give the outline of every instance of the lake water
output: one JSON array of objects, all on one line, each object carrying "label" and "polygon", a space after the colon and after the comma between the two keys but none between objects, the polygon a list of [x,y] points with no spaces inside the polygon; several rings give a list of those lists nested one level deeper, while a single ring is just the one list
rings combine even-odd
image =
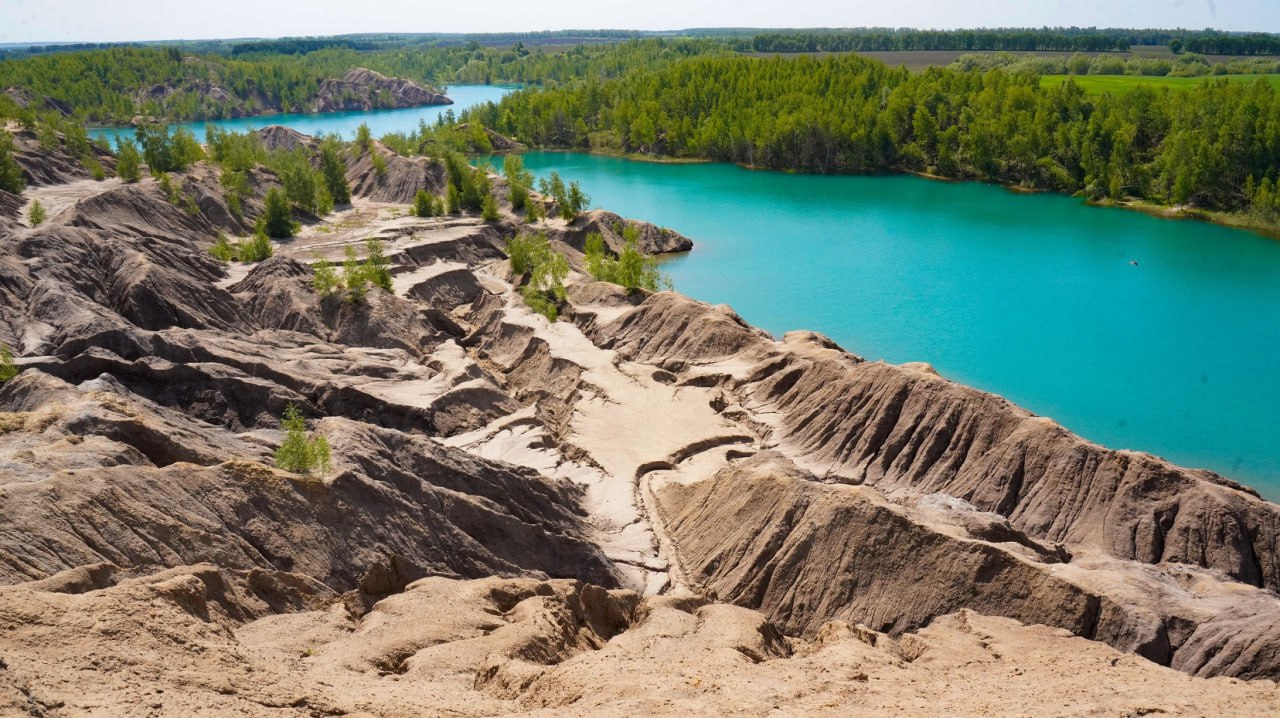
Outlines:
[{"label": "lake water", "polygon": [[[911,177],[834,177],[755,172],[724,164],[666,165],[570,153],[526,154],[526,165],[542,177],[553,171],[581,182],[596,206],[672,228],[695,239],[695,252],[663,263],[680,291],[704,301],[730,304],[749,321],[777,334],[794,329],[818,330],[865,358],[894,362],[927,361],[949,378],[996,393],[1106,446],[1150,451],[1182,465],[1209,468],[1280,498],[1280,241],[1204,223],[1168,221],[1121,210],[1096,209],[1057,195],[1019,195],[981,184],[948,184]],[[453,106],[228,120],[214,123],[235,130],[281,123],[308,134],[335,132],[350,138],[362,121],[377,135],[416,127],[446,111],[500,98],[509,88],[455,85]],[[187,124],[201,138],[204,122]]]},{"label": "lake water", "polygon": [[[224,120],[175,123],[174,127],[184,127],[192,131],[199,140],[203,142],[206,123],[232,131],[243,132],[272,125],[285,125],[305,134],[316,136],[331,133],[337,133],[347,139],[354,139],[357,127],[366,122],[375,138],[391,132],[416,130],[420,120],[433,124],[439,116],[450,110],[456,113],[470,106],[496,100],[511,91],[510,87],[486,85],[457,85],[448,88],[444,93],[454,101],[454,105],[432,106],[391,110],[338,112],[314,114],[285,114]],[[117,135],[133,139],[133,128],[92,128],[89,135],[113,143]]]},{"label": "lake water", "polygon": [[666,165],[571,153],[529,153],[525,165],[541,176],[553,171],[581,182],[597,207],[667,226],[695,239],[694,252],[663,264],[678,290],[704,301],[729,304],[751,322],[776,334],[795,329],[816,329],[867,359],[930,362],[946,377],[996,393],[1106,446],[1148,451],[1186,466],[1210,468],[1280,500],[1280,271],[1280,242],[1250,233],[1196,222],[1164,220],[1122,210],[1092,208],[1065,196],[1017,194],[977,183],[949,184],[912,177],[837,177],[755,172],[724,164]]}]

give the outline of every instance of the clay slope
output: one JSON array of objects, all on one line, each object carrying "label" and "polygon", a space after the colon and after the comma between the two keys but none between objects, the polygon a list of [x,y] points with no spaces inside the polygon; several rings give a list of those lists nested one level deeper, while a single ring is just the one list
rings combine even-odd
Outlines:
[{"label": "clay slope", "polygon": [[[28,186],[35,187],[62,184],[78,180],[86,180],[92,177],[90,170],[80,158],[74,157],[61,148],[43,147],[36,133],[32,131],[20,129],[11,133],[14,141],[13,157],[22,170],[23,176]],[[91,142],[93,157],[109,171],[114,165],[114,157],[101,146]]]},{"label": "clay slope", "polygon": [[340,78],[328,79],[321,83],[316,97],[309,105],[309,112],[323,112],[416,107],[420,106],[452,104],[452,99],[404,78],[393,78],[365,68],[355,68],[348,71]]},{"label": "clay slope", "polygon": [[1274,685],[1198,681],[1056,630],[960,612],[899,640],[840,622],[828,624],[810,642],[786,638],[754,611],[696,600],[640,597],[570,581],[423,579],[362,615],[333,602],[337,597],[300,575],[274,571],[231,571],[206,564],[175,569],[138,580],[120,580],[109,566],[55,576],[44,582],[0,588],[0,620],[24,628],[0,636],[7,667],[0,671],[0,710],[14,715],[289,716],[341,715],[576,716],[768,714],[849,716],[916,715],[988,716],[1017,714],[1039,705],[1058,715],[1260,715],[1280,700]]},{"label": "clay slope", "polygon": [[[217,234],[240,227],[221,202],[216,168],[202,164],[172,180],[191,201],[172,205],[154,182],[61,185],[27,192],[57,202],[46,226],[0,225],[0,340],[16,349],[22,374],[0,387],[0,585],[0,683],[7,700],[51,715],[320,714],[721,714],[729,711],[989,715],[1032,704],[1049,712],[1261,714],[1274,704],[1280,668],[1280,601],[1274,593],[1276,507],[1216,476],[1092,445],[997,398],[953,384],[921,368],[866,363],[818,335],[795,333],[778,342],[731,312],[669,293],[628,293],[573,272],[560,321],[550,322],[527,307],[503,250],[525,226],[504,200],[498,222],[467,215],[414,218],[400,202],[444,184],[438,163],[398,157],[375,143],[388,171],[378,174],[367,152],[347,157],[354,201],[275,246],[276,257],[253,265],[219,263],[207,253]],[[319,296],[310,263],[366,253],[368,239],[383,241],[393,289]],[[332,445],[333,467],[307,476],[275,469],[281,415],[290,404]],[[573,225],[554,219],[535,226],[577,267],[577,243],[594,226],[619,247],[615,216],[597,212]],[[274,176],[254,170],[244,221],[252,221]],[[641,224],[645,247],[657,252],[673,236]],[[272,142],[310,144],[310,138],[272,130]]]},{"label": "clay slope", "polygon": [[1224,583],[1212,573],[1166,563],[1143,572],[1121,562],[1071,554],[1062,547],[1044,545],[1012,527],[1006,520],[938,493],[902,505],[887,501],[873,488],[821,483],[779,455],[767,453],[721,471],[715,478],[688,485],[669,480],[653,488],[686,576],[720,599],[762,610],[791,634],[812,635],[831,619],[865,624],[892,635],[917,630],[938,616],[965,608],[984,614],[1055,626],[1197,675],[1234,675],[1249,678],[1280,677],[1280,602],[1269,592]]},{"label": "clay slope", "polygon": [[[593,210],[583,214],[556,234],[555,238],[579,251],[583,251],[587,234],[600,233],[610,251],[619,252],[626,246],[622,233],[628,221],[613,213],[602,210]],[[635,223],[637,231],[637,247],[646,254],[663,254],[689,252],[693,247],[692,240],[670,229],[658,227],[649,223]]]},{"label": "clay slope", "polygon": [[816,335],[792,334],[780,346],[730,313],[663,292],[609,323],[589,329],[595,341],[632,359],[658,365],[697,367],[690,374],[722,375],[743,404],[766,421],[773,443],[826,480],[872,485],[881,490],[947,494],[1009,518],[1013,526],[1038,539],[1096,548],[1117,557],[1151,563],[1187,563],[1221,571],[1234,579],[1275,590],[1280,585],[1280,507],[1211,472],[1183,469],[1146,454],[1111,450],[1086,442],[1049,420],[1034,416],[1000,398],[953,383],[924,370],[864,362]]}]

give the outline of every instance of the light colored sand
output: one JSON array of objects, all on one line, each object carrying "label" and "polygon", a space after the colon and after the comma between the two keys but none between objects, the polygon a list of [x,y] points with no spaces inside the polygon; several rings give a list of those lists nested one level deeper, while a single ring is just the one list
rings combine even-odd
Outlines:
[{"label": "light colored sand", "polygon": [[[29,187],[21,195],[26,201],[22,209],[19,221],[25,226],[29,226],[28,215],[32,204],[38,200],[45,209],[47,221],[55,219],[58,215],[75,205],[80,200],[123,186],[123,181],[118,178],[111,178],[101,181],[89,179],[65,184],[40,187]],[[149,177],[142,182],[154,182]]]}]

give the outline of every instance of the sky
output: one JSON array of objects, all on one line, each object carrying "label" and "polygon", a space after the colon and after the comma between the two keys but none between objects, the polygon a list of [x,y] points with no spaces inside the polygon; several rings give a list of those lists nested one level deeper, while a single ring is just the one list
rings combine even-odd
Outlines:
[{"label": "sky", "polygon": [[849,27],[878,26],[936,28],[1082,26],[1189,28],[1280,32],[1280,0],[650,0],[614,3],[608,0],[485,0],[479,3],[421,0],[217,0],[211,3],[102,0],[0,0],[0,44],[24,42],[105,42],[148,40],[327,35],[364,32],[496,32],[596,28],[661,30],[700,27]]}]

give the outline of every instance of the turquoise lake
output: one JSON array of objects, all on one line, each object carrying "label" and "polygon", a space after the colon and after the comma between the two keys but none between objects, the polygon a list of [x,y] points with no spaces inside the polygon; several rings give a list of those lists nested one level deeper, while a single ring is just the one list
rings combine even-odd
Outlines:
[{"label": "turquoise lake", "polygon": [[[1169,221],[1120,210],[1092,208],[1058,195],[1021,195],[977,183],[948,184],[911,177],[832,177],[750,171],[724,164],[667,165],[570,153],[527,153],[526,166],[542,177],[553,171],[582,183],[597,207],[669,227],[694,238],[695,251],[663,263],[679,290],[703,301],[730,304],[749,321],[778,335],[793,329],[819,330],[868,360],[931,362],[945,377],[996,393],[1101,444],[1152,452],[1186,466],[1208,468],[1255,487],[1272,500],[1280,499],[1280,342],[1280,242],[1247,232],[1202,223]],[[363,121],[378,135],[432,121],[449,106],[399,110],[249,118],[215,123],[234,130],[282,123],[308,134],[337,132],[349,138]],[[509,92],[501,87],[452,86],[455,111]],[[204,122],[187,124],[202,138]]]}]

